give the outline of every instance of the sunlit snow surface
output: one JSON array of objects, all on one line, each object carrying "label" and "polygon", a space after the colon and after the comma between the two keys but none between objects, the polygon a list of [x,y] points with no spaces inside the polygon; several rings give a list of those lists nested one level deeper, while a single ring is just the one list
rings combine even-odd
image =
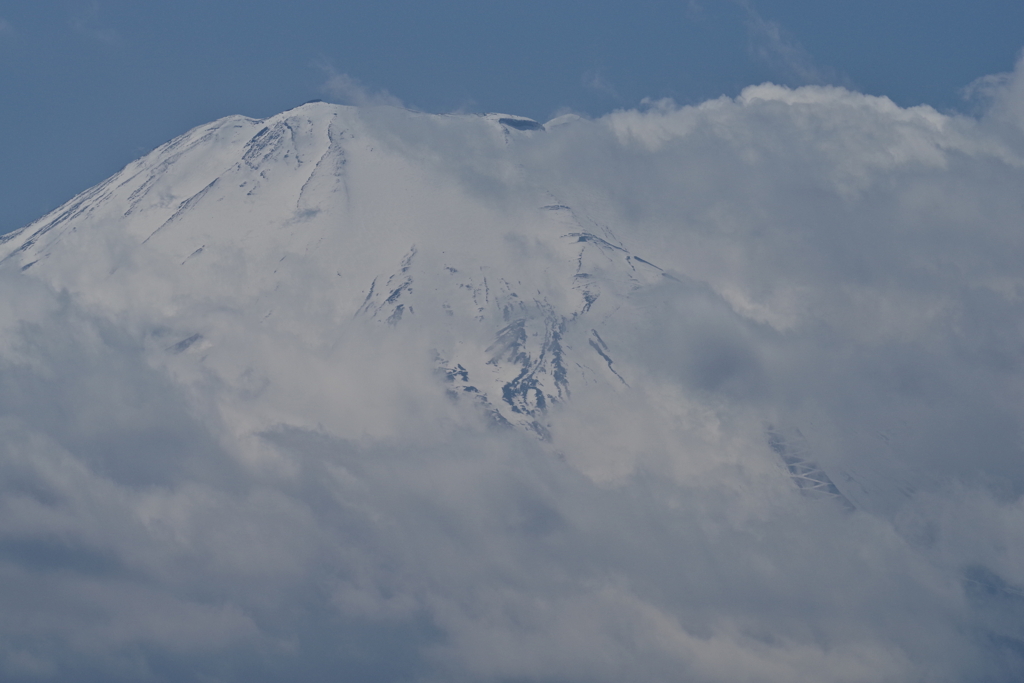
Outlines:
[{"label": "sunlit snow surface", "polygon": [[749,87],[740,97],[680,108],[666,102],[593,120],[565,117],[546,125],[505,114],[435,116],[386,107],[354,108],[312,102],[264,121],[233,116],[189,131],[0,244],[0,671],[4,680],[717,681],[1012,681],[1024,674],[1024,457],[1021,438],[1024,343],[1024,99],[1020,72],[1004,80],[982,118],[952,117],[834,88]]}]

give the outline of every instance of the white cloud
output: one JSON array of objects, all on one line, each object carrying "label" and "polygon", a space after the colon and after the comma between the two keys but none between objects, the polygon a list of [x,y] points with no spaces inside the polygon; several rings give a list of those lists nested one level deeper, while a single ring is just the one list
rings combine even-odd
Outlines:
[{"label": "white cloud", "polygon": [[358,79],[337,71],[330,64],[323,63],[318,67],[324,71],[327,77],[320,90],[333,101],[343,104],[359,106],[390,106],[403,107],[402,101],[385,90],[373,91],[366,88]]},{"label": "white cloud", "polygon": [[[992,85],[990,109],[980,118],[954,117],[839,88],[759,86],[690,108],[663,101],[542,131],[517,131],[481,117],[432,116],[386,107],[337,74],[341,94],[376,106],[355,112],[320,104],[288,113],[287,123],[230,119],[167,148],[166,178],[145,184],[145,162],[93,194],[113,202],[40,235],[3,266],[0,308],[0,670],[11,680],[176,680],[205,676],[231,680],[332,680],[341,669],[362,680],[1010,681],[1019,679],[1024,628],[1024,461],[1020,453],[1023,297],[1020,189],[1024,165],[1016,101],[1020,68]],[[577,264],[602,287],[591,308],[564,324],[566,357],[603,344],[618,376],[596,355],[574,367],[570,398],[549,410],[551,440],[485,425],[478,401],[447,401],[430,352],[461,360],[483,390],[503,284],[539,299],[519,311],[567,310],[579,297]],[[765,422],[794,437],[859,509],[799,496],[765,437]],[[407,314],[394,326],[353,316],[371,287],[400,272],[412,275]],[[628,248],[635,270],[615,271],[616,247],[584,253],[564,235],[585,229]],[[185,204],[199,224],[171,218]]]},{"label": "white cloud", "polygon": [[589,71],[584,74],[582,79],[583,85],[589,89],[602,93],[615,99],[619,99],[618,93],[614,86],[604,78],[604,76],[598,71]]},{"label": "white cloud", "polygon": [[1016,63],[1015,70],[1010,74],[1002,74],[976,81],[973,89],[991,102],[984,118],[990,124],[1002,127],[1007,126],[1014,130],[1012,141],[1014,149],[1019,153],[1021,149],[1020,133],[1024,132],[1024,60],[1024,52]]},{"label": "white cloud", "polygon": [[812,56],[796,40],[789,36],[785,30],[777,21],[765,19],[747,3],[743,3],[747,13],[747,27],[749,38],[749,49],[752,55],[769,67],[782,79],[795,85],[818,84],[835,81],[834,77],[818,66]]}]

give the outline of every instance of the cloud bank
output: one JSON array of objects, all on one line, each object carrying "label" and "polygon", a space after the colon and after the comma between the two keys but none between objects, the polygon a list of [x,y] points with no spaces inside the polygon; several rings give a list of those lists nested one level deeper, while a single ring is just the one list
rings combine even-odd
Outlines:
[{"label": "cloud bank", "polygon": [[[347,147],[337,205],[259,204],[256,211],[292,211],[275,225],[272,284],[253,287],[255,232],[217,247],[217,229],[204,227],[202,248],[173,255],[175,268],[217,254],[215,287],[192,284],[159,261],[176,224],[155,222],[150,253],[127,241],[128,211],[82,218],[60,238],[80,250],[43,249],[39,263],[7,259],[0,277],[0,670],[5,680],[728,681],[1013,681],[1024,671],[1024,464],[1022,449],[1024,200],[1024,65],[990,84],[990,106],[979,118],[954,117],[832,87],[753,86],[739,95],[684,108],[667,101],[535,131],[504,130],[481,118],[430,116],[378,106],[342,112],[350,140],[400,163],[379,178],[358,175],[360,157]],[[568,205],[581,225],[602,226],[666,275],[618,291],[610,260],[587,266],[605,288],[581,320],[596,330],[615,376],[588,368],[566,401],[549,407],[550,435],[490,425],[478,402],[449,400],[433,354],[483,354],[494,330],[480,332],[472,312],[447,315],[430,289],[417,287],[414,310],[393,325],[356,316],[370,278],[352,290],[346,277],[401,260],[408,225],[444,240],[445,252],[419,242],[416,267],[439,271],[477,265],[555,295],[563,255],[522,225],[542,201],[555,222]],[[767,432],[820,465],[849,502],[800,494]],[[263,124],[237,121],[210,132],[212,168],[233,129]],[[316,240],[318,225],[343,225],[337,243]],[[199,207],[207,180],[187,179]],[[174,212],[158,192],[148,210]],[[398,188],[377,198],[367,188]]]}]

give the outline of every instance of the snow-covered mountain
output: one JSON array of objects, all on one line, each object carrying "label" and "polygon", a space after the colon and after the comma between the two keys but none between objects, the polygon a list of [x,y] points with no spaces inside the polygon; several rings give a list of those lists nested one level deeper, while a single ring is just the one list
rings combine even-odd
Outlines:
[{"label": "snow-covered mountain", "polygon": [[250,412],[266,393],[256,425],[265,430],[280,423],[331,428],[328,415],[311,416],[276,393],[282,383],[240,337],[272,339],[279,357],[333,349],[346,327],[410,328],[421,341],[401,353],[430,353],[438,380],[448,396],[476,407],[484,423],[520,427],[545,440],[552,440],[552,412],[580,392],[604,393],[628,390],[631,378],[608,343],[610,319],[626,326],[638,313],[634,299],[644,291],[678,281],[637,238],[621,235],[590,206],[568,206],[555,190],[532,180],[506,148],[546,132],[540,123],[510,115],[429,116],[388,109],[376,112],[468,137],[483,149],[479,168],[457,169],[459,176],[408,141],[389,136],[357,109],[315,101],[263,121],[234,116],[198,128],[170,142],[34,224],[2,238],[0,261],[70,294],[104,316],[122,321],[150,345],[154,364],[168,363],[184,376],[217,377],[231,412]]},{"label": "snow-covered mountain", "polygon": [[1012,120],[953,117],[835,88],[789,89],[766,85],[690,108],[662,102],[592,120],[568,115],[543,123],[507,114],[443,115],[312,102],[267,119],[227,117],[179,136],[0,243],[0,676],[5,680],[339,680],[420,681],[1013,681],[1024,668],[1022,397],[1024,286],[1019,191],[1024,159]]}]

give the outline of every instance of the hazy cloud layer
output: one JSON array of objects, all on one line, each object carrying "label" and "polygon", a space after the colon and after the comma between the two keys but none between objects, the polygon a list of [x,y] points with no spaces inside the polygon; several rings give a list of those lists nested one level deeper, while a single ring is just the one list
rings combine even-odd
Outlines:
[{"label": "hazy cloud layer", "polygon": [[[555,268],[557,258],[513,229],[522,206],[541,196],[613,231],[627,248],[670,275],[593,314],[622,381],[575,388],[569,401],[551,408],[550,441],[516,429],[489,428],[478,405],[449,401],[430,355],[434,349],[486,343],[466,320],[421,306],[396,326],[356,319],[317,273],[296,265],[273,293],[240,291],[236,298],[168,296],[165,308],[104,303],[71,275],[54,288],[9,267],[0,280],[0,670],[5,680],[728,681],[1014,681],[1024,672],[1024,459],[1022,451],[1024,276],[1024,68],[989,84],[990,107],[979,118],[951,117],[836,88],[759,86],[690,108],[668,102],[506,137],[473,122],[376,107],[364,111],[358,133],[432,182],[411,219],[397,207],[370,243],[390,245],[387,227],[405,221],[445,224],[453,235],[472,228],[508,262],[494,265],[539,278]],[[853,506],[800,495],[765,436],[768,425],[807,447]],[[281,311],[264,323],[262,310],[229,307],[248,298]],[[157,322],[179,329],[203,329],[209,340],[157,330]],[[250,266],[222,262],[226,282]]]}]

